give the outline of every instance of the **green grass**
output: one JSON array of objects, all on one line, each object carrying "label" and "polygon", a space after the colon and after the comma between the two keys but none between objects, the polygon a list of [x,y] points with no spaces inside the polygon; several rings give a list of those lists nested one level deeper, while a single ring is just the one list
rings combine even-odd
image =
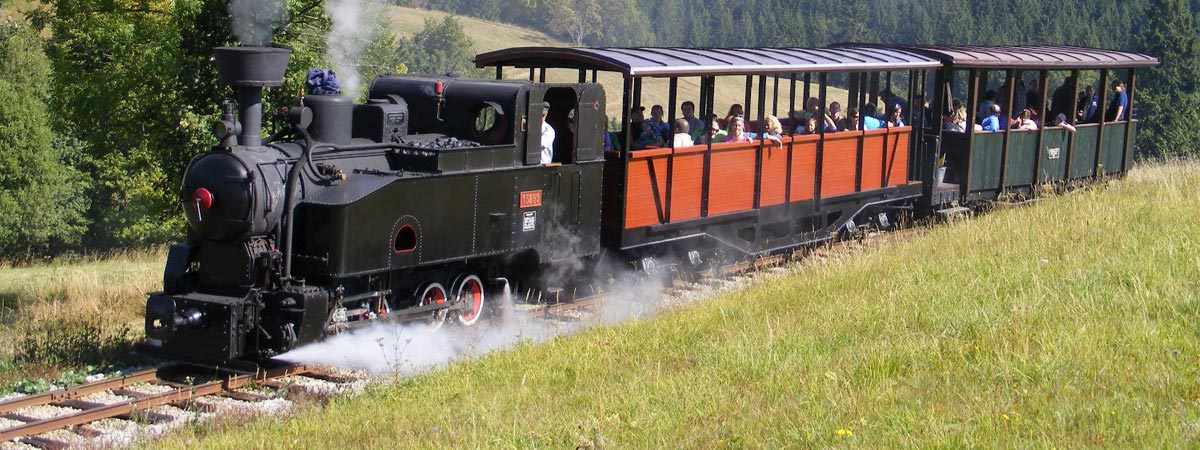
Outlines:
[{"label": "green grass", "polygon": [[1200,444],[1200,177],[1200,163],[1138,166],[1125,181],[937,228],[910,239],[831,258],[810,260],[793,271],[720,299],[644,321],[588,331],[467,361],[442,371],[374,388],[358,398],[341,398],[282,420],[274,418],[196,426],[149,445],[158,448],[280,448],[435,448],[446,447],[535,448],[1193,448]]},{"label": "green grass", "polygon": [[[508,48],[528,46],[547,46],[570,47],[574,44],[558,40],[543,33],[522,27],[457,15],[465,33],[472,40],[476,54]],[[415,8],[390,6],[388,18],[397,36],[408,37],[422,29],[426,18],[441,19],[448,13]],[[745,77],[731,76],[717,77],[714,102],[714,112],[723,116],[732,103],[744,103]],[[621,103],[620,98],[623,88],[623,80],[619,74],[609,73],[599,73],[597,82],[604,85],[607,97],[607,116],[619,120],[621,116]],[[657,104],[667,106],[669,98],[668,79],[644,78],[642,104],[648,107]],[[679,78],[677,103],[688,100],[699,102],[699,79],[695,77]],[[574,70],[552,69],[547,71],[547,82],[574,83],[578,81],[578,72]],[[777,116],[786,117],[790,92],[789,81],[780,81],[780,104]],[[845,109],[848,93],[845,89],[829,88],[828,93],[829,102],[840,101]],[[508,67],[505,71],[505,78],[528,80],[528,70]],[[803,82],[797,84],[797,106],[802,107]],[[773,85],[768,82],[767,93],[768,102],[775,95]],[[813,81],[811,95],[816,96],[817,83]],[[751,118],[756,120],[758,116],[756,111]]]},{"label": "green grass", "polygon": [[18,266],[0,264],[0,386],[25,378],[58,377],[63,371],[84,369],[89,365],[101,366],[127,359],[133,341],[141,338],[140,326],[147,292],[161,288],[161,275],[166,253],[162,249],[118,252],[98,257],[70,258]]}]

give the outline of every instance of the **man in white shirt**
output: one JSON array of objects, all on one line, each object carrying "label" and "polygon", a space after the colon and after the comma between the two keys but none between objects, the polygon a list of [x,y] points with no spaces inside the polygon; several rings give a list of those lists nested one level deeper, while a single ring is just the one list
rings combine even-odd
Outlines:
[{"label": "man in white shirt", "polygon": [[549,102],[543,102],[543,111],[541,117],[541,147],[540,164],[545,165],[551,164],[553,160],[555,134],[555,130],[547,123],[546,119],[550,104]]}]

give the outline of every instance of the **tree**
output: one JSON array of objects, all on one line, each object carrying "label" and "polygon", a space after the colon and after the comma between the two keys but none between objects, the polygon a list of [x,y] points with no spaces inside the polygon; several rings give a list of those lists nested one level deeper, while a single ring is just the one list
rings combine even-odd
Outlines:
[{"label": "tree", "polygon": [[409,39],[401,39],[396,54],[410,72],[422,74],[454,74],[460,76],[483,76],[483,71],[474,67],[474,59],[473,43],[466,35],[459,21],[453,16],[446,16],[441,20],[426,18],[422,31],[416,33]]},{"label": "tree", "polygon": [[78,242],[86,228],[83,216],[89,202],[81,193],[85,184],[84,177],[69,163],[73,150],[64,139],[55,139],[53,121],[46,104],[49,95],[50,63],[36,34],[28,27],[4,20],[0,25],[0,254],[9,257],[45,253]]},{"label": "tree", "polygon": [[598,0],[562,0],[551,4],[548,8],[549,20],[546,27],[553,32],[569,36],[576,46],[581,46],[586,38],[600,38],[603,34],[601,30],[601,8]]},{"label": "tree", "polygon": [[1160,67],[1140,70],[1134,101],[1141,123],[1137,142],[1142,150],[1154,155],[1200,154],[1196,147],[1200,139],[1200,131],[1193,122],[1200,114],[1200,96],[1194,76],[1200,69],[1200,40],[1193,17],[1183,0],[1155,0],[1153,6],[1158,12],[1151,15],[1136,36],[1134,46],[1138,51],[1159,57],[1162,63]]}]

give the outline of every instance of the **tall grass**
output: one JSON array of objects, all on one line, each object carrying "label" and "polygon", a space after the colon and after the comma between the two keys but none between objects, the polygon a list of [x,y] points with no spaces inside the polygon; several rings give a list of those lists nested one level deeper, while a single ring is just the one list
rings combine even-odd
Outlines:
[{"label": "tall grass", "polygon": [[161,249],[128,250],[93,256],[66,258],[49,262],[0,266],[0,335],[0,384],[26,377],[53,376],[62,371],[88,365],[101,365],[126,360],[133,341],[140,336],[140,324],[146,293],[160,288],[165,251]]},{"label": "tall grass", "polygon": [[554,448],[1194,448],[1200,444],[1200,193],[1200,164],[1172,162],[1137,167],[1125,181],[935,229],[910,240],[850,254],[806,262],[789,274],[766,280],[743,292],[641,322],[593,330],[468,361],[436,373],[381,386],[361,397],[336,400],[288,419],[192,428],[151,446],[182,449],[200,443],[212,448],[439,448],[443,447]]}]

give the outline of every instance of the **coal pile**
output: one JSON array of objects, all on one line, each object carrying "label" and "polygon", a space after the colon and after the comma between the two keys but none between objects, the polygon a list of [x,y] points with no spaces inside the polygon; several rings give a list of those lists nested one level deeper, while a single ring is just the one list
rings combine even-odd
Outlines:
[{"label": "coal pile", "polygon": [[423,149],[454,149],[480,147],[483,145],[478,142],[460,139],[453,137],[439,137],[431,139],[427,138],[423,139],[410,136],[401,136],[394,139],[397,143],[409,147]]}]

